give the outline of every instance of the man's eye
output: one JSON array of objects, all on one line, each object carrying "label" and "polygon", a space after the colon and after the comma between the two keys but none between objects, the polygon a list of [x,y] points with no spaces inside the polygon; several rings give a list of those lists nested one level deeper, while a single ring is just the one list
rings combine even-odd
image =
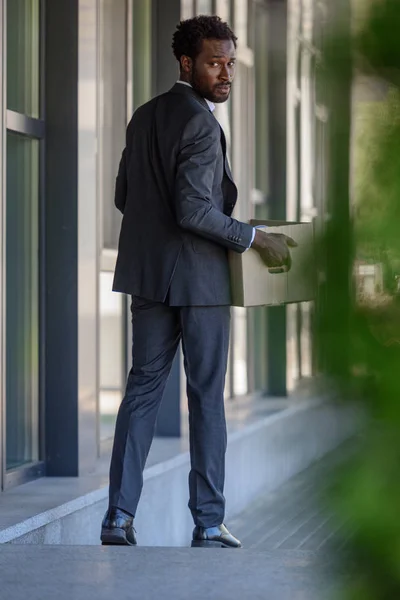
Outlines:
[{"label": "man's eye", "polygon": [[229,66],[234,67],[236,63],[232,61],[229,63]]}]

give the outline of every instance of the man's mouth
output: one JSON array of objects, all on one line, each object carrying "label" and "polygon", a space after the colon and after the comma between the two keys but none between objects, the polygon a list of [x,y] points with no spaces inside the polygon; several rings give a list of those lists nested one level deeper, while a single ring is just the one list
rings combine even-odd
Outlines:
[{"label": "man's mouth", "polygon": [[223,92],[229,92],[231,88],[230,84],[220,84],[222,85],[218,85],[217,88],[218,89]]}]

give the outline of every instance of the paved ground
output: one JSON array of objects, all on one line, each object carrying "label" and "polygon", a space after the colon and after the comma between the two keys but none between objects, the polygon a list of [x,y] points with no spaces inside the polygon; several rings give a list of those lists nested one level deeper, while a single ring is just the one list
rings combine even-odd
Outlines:
[{"label": "paved ground", "polygon": [[332,587],[326,583],[325,573],[330,566],[305,553],[289,553],[246,550],[236,552],[212,550],[177,548],[114,548],[88,547],[10,546],[0,549],[0,564],[1,598],[5,600],[106,600],[202,600],[206,599],[215,600],[322,600]]},{"label": "paved ground", "polygon": [[304,551],[318,553],[340,550],[345,544],[346,539],[345,528],[330,509],[326,489],[331,470],[351,449],[347,445],[342,450],[331,455],[320,461],[306,471],[291,479],[276,491],[261,496],[240,515],[228,523],[229,528],[240,538],[245,548],[272,551],[278,550],[289,551]]},{"label": "paved ground", "polygon": [[209,550],[185,548],[120,548],[88,546],[56,546],[0,545],[0,597],[5,600],[118,600],[153,600],[157,599],[184,600],[229,600],[233,599],[256,600],[321,600],[332,598],[332,591],[335,586],[332,549],[344,545],[339,525],[331,514],[319,504],[316,484],[338,458],[336,454],[289,481],[276,492],[262,497],[241,515],[228,523],[231,530],[242,539],[245,549],[236,551],[215,549]]}]

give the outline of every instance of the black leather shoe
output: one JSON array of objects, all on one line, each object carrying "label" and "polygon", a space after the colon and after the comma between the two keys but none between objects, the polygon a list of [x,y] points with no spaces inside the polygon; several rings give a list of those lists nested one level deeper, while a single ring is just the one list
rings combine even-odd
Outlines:
[{"label": "black leather shoe", "polygon": [[102,545],[120,545],[135,546],[137,543],[135,535],[135,530],[133,526],[133,517],[118,508],[112,507],[106,513],[102,523],[101,536]]},{"label": "black leather shoe", "polygon": [[232,548],[241,548],[241,542],[232,535],[225,526],[224,524],[219,526],[207,528],[196,526],[193,532],[192,547],[209,547]]}]

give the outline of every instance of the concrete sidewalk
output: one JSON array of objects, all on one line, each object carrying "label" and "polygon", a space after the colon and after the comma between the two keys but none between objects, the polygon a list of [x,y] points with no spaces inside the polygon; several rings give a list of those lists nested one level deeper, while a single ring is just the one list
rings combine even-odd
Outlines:
[{"label": "concrete sidewalk", "polygon": [[309,553],[299,552],[272,552],[252,550],[227,551],[181,548],[104,548],[91,546],[83,547],[16,546],[6,545],[0,549],[0,566],[1,598],[5,600],[107,600],[202,600],[206,599],[215,600],[323,600],[332,588],[332,583],[328,584],[329,564]]},{"label": "concrete sidewalk", "polygon": [[335,550],[344,545],[340,522],[319,503],[321,483],[334,464],[343,457],[343,450],[325,458],[314,466],[293,478],[275,492],[263,495],[239,516],[227,524],[234,534],[241,538],[245,548],[239,550],[143,547],[125,548],[90,546],[2,545],[0,549],[0,568],[1,598],[8,600],[90,600],[137,600],[153,600],[167,598],[173,600],[230,600],[234,598],[249,600],[323,600],[330,597],[335,586],[334,565]]}]

